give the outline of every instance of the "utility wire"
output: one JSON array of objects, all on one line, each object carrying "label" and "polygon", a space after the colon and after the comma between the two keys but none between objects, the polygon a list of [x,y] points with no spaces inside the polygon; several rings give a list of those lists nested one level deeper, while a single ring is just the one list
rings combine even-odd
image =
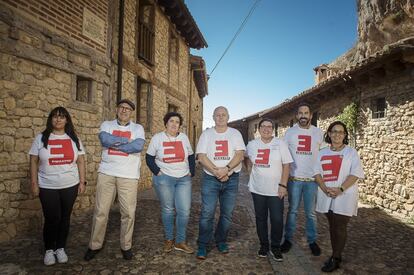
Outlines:
[{"label": "utility wire", "polygon": [[247,22],[251,15],[252,15],[258,4],[261,0],[256,0],[254,4],[252,6],[248,14],[247,14],[239,28],[235,34],[227,47],[216,64],[212,70],[209,75],[209,79],[217,67],[218,65],[226,54],[239,34],[240,34]]}]

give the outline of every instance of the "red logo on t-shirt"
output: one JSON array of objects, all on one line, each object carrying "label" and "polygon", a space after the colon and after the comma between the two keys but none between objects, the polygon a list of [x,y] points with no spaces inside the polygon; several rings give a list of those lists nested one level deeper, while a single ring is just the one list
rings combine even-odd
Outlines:
[{"label": "red logo on t-shirt", "polygon": [[[129,139],[131,138],[131,133],[130,131],[126,131],[114,130],[112,133],[112,135],[120,137],[125,137]],[[109,148],[108,151],[108,155],[109,155],[128,156],[129,154],[118,150],[113,148]]]},{"label": "red logo on t-shirt", "polygon": [[302,152],[310,152],[311,150],[311,136],[303,135],[298,135],[298,144],[297,151]]},{"label": "red logo on t-shirt", "polygon": [[215,141],[216,147],[215,157],[227,157],[228,155],[228,140],[217,140]]},{"label": "red logo on t-shirt", "polygon": [[336,181],[338,178],[342,162],[343,155],[331,155],[329,156],[323,156],[321,159],[322,166],[323,172],[324,170],[323,177],[324,181],[328,182],[329,181]]},{"label": "red logo on t-shirt", "polygon": [[61,157],[59,157],[49,158],[49,165],[63,165],[72,163],[74,159],[74,154],[73,150],[72,141],[71,139],[59,139],[55,140],[50,140],[49,139],[48,144],[50,147],[50,155],[61,155]]},{"label": "red logo on t-shirt", "polygon": [[171,156],[163,158],[163,162],[168,163],[172,163],[183,162],[185,158],[185,154],[183,146],[182,141],[176,141],[172,142],[163,142],[164,154],[164,156],[168,155],[172,155]]},{"label": "red logo on t-shirt", "polygon": [[255,161],[256,164],[269,164],[269,161],[270,149],[258,149],[258,152]]}]

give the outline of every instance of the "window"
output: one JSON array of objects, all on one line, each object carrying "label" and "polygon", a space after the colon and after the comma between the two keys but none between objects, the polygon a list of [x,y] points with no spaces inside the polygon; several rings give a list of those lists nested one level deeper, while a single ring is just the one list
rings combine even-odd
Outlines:
[{"label": "window", "polygon": [[92,85],[92,80],[84,77],[78,76],[76,78],[76,101],[84,102],[87,103],[91,103],[92,91],[91,87]]},{"label": "window", "polygon": [[274,127],[274,133],[275,137],[278,137],[278,123],[275,123],[274,125],[275,129]]},{"label": "window", "polygon": [[384,118],[386,115],[386,101],[384,97],[380,98],[377,98],[373,100],[372,105],[372,118],[376,119],[379,118]]},{"label": "window", "polygon": [[294,123],[293,119],[291,119],[289,124],[291,128],[292,126],[293,128]]},{"label": "window", "polygon": [[137,105],[138,105],[136,109],[137,110],[136,114],[137,116],[136,120],[143,126],[146,131],[150,131],[151,127],[151,123],[152,101],[152,87],[151,83],[143,81],[140,79],[138,79],[137,84]]},{"label": "window", "polygon": [[155,38],[154,29],[154,6],[151,1],[147,0],[140,0],[138,8],[139,12],[138,21],[138,57],[143,60],[150,65],[153,65],[154,61],[154,36]]},{"label": "window", "polygon": [[315,126],[316,127],[317,127],[318,119],[319,115],[318,112],[313,112],[312,118],[311,121],[311,125]]},{"label": "window", "polygon": [[170,59],[174,60],[172,61],[178,62],[178,50],[179,48],[177,36],[174,34],[172,30],[170,31],[169,48]]},{"label": "window", "polygon": [[178,107],[172,104],[168,104],[167,110],[169,111],[167,112],[178,112]]}]

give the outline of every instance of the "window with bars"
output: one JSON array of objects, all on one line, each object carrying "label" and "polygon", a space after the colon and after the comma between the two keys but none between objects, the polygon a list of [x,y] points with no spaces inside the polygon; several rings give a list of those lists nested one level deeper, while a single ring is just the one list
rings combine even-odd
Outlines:
[{"label": "window with bars", "polygon": [[172,104],[168,104],[167,108],[168,112],[178,112],[178,107]]},{"label": "window with bars", "polygon": [[170,33],[169,46],[170,59],[174,61],[174,62],[178,62],[178,56],[179,56],[178,52],[179,48],[178,39],[177,37],[171,29]]},{"label": "window with bars", "polygon": [[145,130],[149,132],[151,128],[152,101],[152,86],[150,82],[146,82],[139,79],[137,81],[137,110],[136,114],[137,116],[136,121],[140,123],[143,126]]},{"label": "window with bars", "polygon": [[386,107],[387,109],[386,101],[384,97],[380,97],[382,98],[377,98],[373,99],[372,104],[372,118],[376,119],[380,118],[384,118],[386,115]]},{"label": "window with bars", "polygon": [[154,64],[154,40],[155,36],[154,29],[154,5],[152,1],[146,0],[140,0],[138,6],[138,33],[137,38],[138,36],[138,57],[146,62],[147,64],[152,65]]}]

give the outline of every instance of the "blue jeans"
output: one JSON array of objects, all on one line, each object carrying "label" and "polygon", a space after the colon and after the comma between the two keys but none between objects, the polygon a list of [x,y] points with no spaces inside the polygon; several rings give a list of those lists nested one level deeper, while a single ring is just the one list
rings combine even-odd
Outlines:
[{"label": "blue jeans", "polygon": [[315,212],[316,200],[318,186],[316,182],[288,181],[288,197],[289,205],[285,229],[285,240],[291,241],[296,228],[296,220],[297,212],[299,208],[301,200],[303,195],[305,215],[306,217],[306,226],[305,230],[308,243],[310,244],[316,241],[317,234],[316,223],[316,216]]},{"label": "blue jeans", "polygon": [[153,176],[153,185],[160,201],[161,207],[162,221],[164,226],[165,236],[165,240],[174,240],[174,215],[176,211],[176,234],[175,243],[186,242],[186,231],[190,213],[191,201],[191,177],[187,176],[176,178],[163,174],[159,176]]},{"label": "blue jeans", "polygon": [[215,237],[216,244],[225,243],[227,239],[227,235],[232,221],[232,213],[235,205],[238,189],[239,177],[239,173],[233,173],[227,182],[222,183],[216,178],[203,172],[201,193],[202,205],[199,226],[199,231],[198,244],[201,248],[207,246],[211,239],[213,234],[214,217],[218,199],[220,203],[220,215],[214,235]]}]

